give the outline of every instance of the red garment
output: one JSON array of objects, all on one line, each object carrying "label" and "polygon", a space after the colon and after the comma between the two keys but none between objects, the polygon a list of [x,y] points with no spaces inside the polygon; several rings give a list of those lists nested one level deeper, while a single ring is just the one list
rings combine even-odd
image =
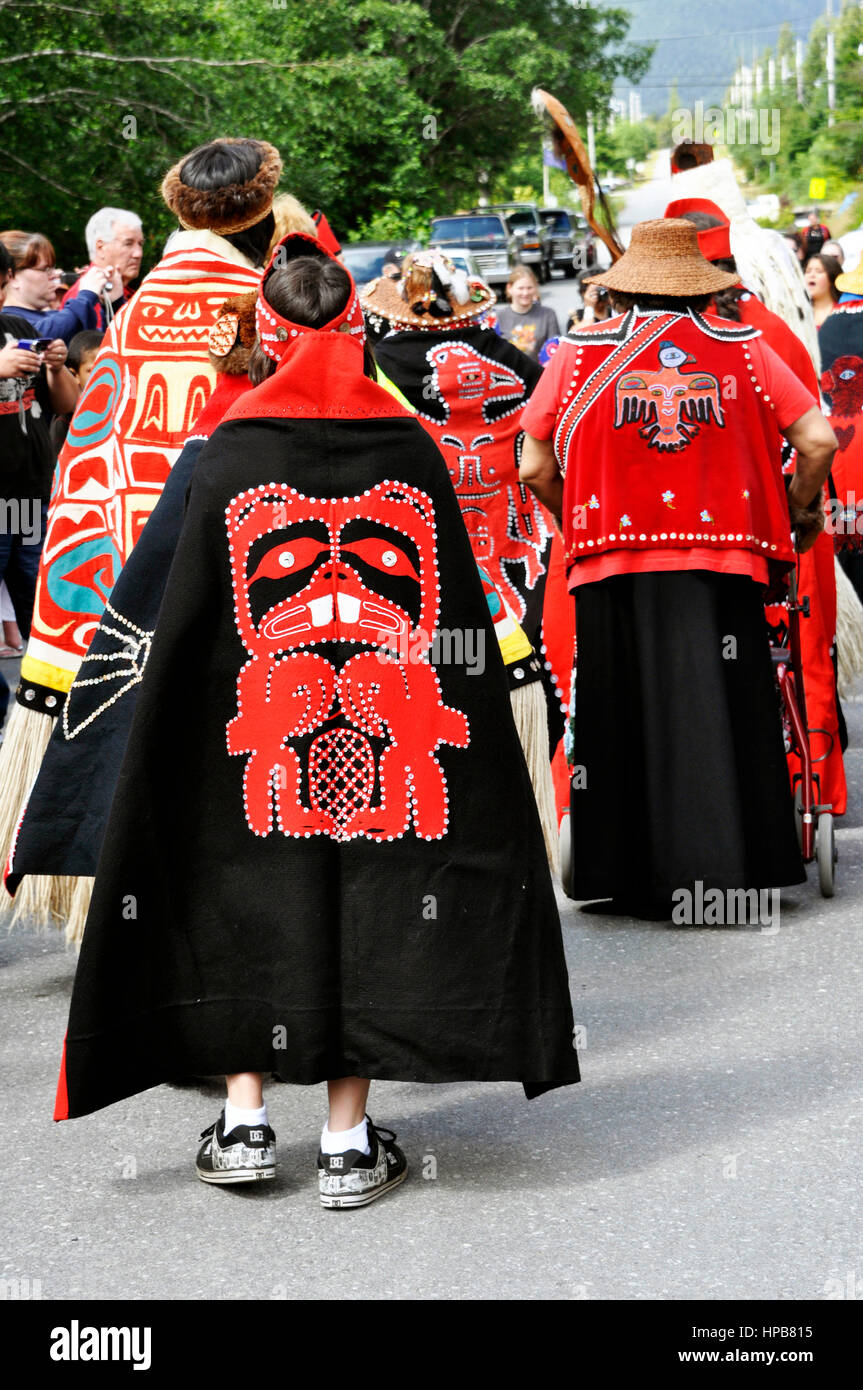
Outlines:
[{"label": "red garment", "polygon": [[[839,724],[832,650],[835,639],[837,600],[833,544],[831,536],[824,533],[798,561],[798,595],[810,597],[810,616],[801,620],[800,635],[804,690],[812,756],[822,760],[816,768],[820,778],[822,802],[832,805],[834,814],[843,814],[847,806],[847,786],[839,735]],[[818,397],[818,380],[813,363],[803,343],[781,318],[770,310],[753,294],[747,293],[738,300],[742,321],[760,329],[765,341],[798,377],[807,390]],[[789,753],[789,768],[792,778],[800,771],[799,758]],[[781,610],[767,610],[769,622],[782,618]]]},{"label": "red garment", "polygon": [[[767,558],[787,567],[794,561],[777,432],[817,404],[792,373],[753,330],[695,314],[631,314],[596,329],[580,330],[562,343],[522,416],[523,428],[537,439],[555,438],[555,453],[565,475],[563,521],[568,570],[599,555],[616,554],[613,573],[644,569],[643,551],[650,551],[663,569],[675,555],[677,568],[726,569],[727,561],[719,552],[732,550],[749,558],[750,574],[764,573],[755,561]],[[612,373],[606,389],[596,395],[596,383],[603,368]],[[626,356],[636,334],[644,339],[634,358]]]},{"label": "red garment", "polygon": [[[542,629],[543,655],[550,668],[566,714],[570,708],[575,640],[575,604],[567,589],[561,536],[554,527],[549,559],[543,605]],[[564,751],[564,742],[561,738],[553,754],[551,766],[558,822],[565,811],[569,810],[570,774]]]},{"label": "red garment", "polygon": [[760,330],[765,341],[799,379],[814,398],[817,405],[819,392],[817,375],[811,358],[804,344],[781,317],[767,308],[752,292],[747,291],[737,300],[742,322]]},{"label": "red garment", "polygon": [[822,349],[822,365],[821,387],[830,405],[830,421],[839,445],[832,467],[832,479],[838,497],[852,514],[863,510],[863,301],[858,299],[837,305],[828,317],[819,333]]},{"label": "red garment", "polygon": [[224,423],[236,420],[269,418],[352,419],[410,417],[410,412],[397,402],[394,396],[357,370],[357,363],[362,364],[363,345],[350,335],[312,330],[292,341],[275,372],[253,391],[243,392],[223,416]]},{"label": "red garment", "polygon": [[[69,300],[77,297],[81,284],[81,280],[85,271],[65,293],[61,302],[61,308]],[[98,330],[105,332],[107,325],[105,318],[105,305],[100,296],[97,307]],[[125,304],[132,296],[133,292],[130,286],[124,285],[123,290],[123,300]],[[86,269],[93,269],[93,262]],[[115,309],[115,314],[119,311]]]},{"label": "red garment", "polygon": [[317,238],[328,251],[337,258],[341,253],[342,247],[332,230],[325,215],[319,209],[312,214],[312,219],[315,224]]}]

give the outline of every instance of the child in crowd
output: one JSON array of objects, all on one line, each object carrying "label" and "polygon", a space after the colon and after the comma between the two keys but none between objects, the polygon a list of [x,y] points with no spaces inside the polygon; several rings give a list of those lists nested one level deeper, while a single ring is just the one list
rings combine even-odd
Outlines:
[{"label": "child in crowd", "polygon": [[[74,336],[69,345],[66,366],[78,382],[80,393],[83,394],[94,362],[104,337],[102,332],[95,330],[83,330]],[[55,416],[50,427],[50,435],[55,454],[59,454],[65,442],[72,416],[72,414]]]},{"label": "child in crowd", "polygon": [[506,291],[508,303],[497,310],[498,326],[497,330],[501,335],[533,360],[537,361],[540,350],[548,339],[558,336],[560,332],[559,324],[554,310],[539,303],[539,284],[532,270],[526,265],[517,265],[512,271],[507,282]]}]

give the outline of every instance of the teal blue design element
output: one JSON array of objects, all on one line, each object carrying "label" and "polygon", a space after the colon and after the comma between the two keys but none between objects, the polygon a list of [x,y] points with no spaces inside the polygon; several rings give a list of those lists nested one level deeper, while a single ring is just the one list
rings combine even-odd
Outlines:
[{"label": "teal blue design element", "polygon": [[483,582],[488,587],[485,595],[490,613],[493,620],[497,618],[498,614],[502,611],[502,602],[499,595],[488,574],[481,566],[477,565],[477,568]]},{"label": "teal blue design element", "polygon": [[[67,441],[75,447],[93,446],[104,440],[113,428],[115,407],[120,394],[122,379],[120,365],[114,358],[104,357],[96,365],[92,372],[69,429]],[[88,408],[88,402],[96,391],[104,388],[108,384],[108,394],[106,404],[97,411]]]},{"label": "teal blue design element", "polygon": [[71,613],[101,615],[112,587],[101,581],[99,571],[93,571],[92,587],[69,580],[65,577],[70,571],[94,558],[104,557],[105,563],[104,568],[110,567],[115,577],[119,572],[122,564],[119,551],[109,536],[83,542],[49,566],[46,576],[46,582],[49,594],[59,608]]}]

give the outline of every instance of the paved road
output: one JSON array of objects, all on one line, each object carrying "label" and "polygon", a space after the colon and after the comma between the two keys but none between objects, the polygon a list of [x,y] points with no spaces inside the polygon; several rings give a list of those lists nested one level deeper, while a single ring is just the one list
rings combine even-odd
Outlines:
[{"label": "paved road", "polygon": [[[322,1089],[271,1085],[268,1098],[279,1143],[280,1175],[274,1184],[235,1192],[205,1188],[192,1173],[197,1136],[219,1113],[218,1086],[165,1087],[88,1118],[55,1126],[50,1115],[74,962],[51,932],[0,932],[0,1068],[4,1148],[2,1276],[40,1280],[43,1298],[333,1297],[366,1298],[820,1298],[833,1288],[863,1290],[860,1214],[860,909],[863,898],[863,754],[853,750],[848,762],[856,797],[841,833],[840,895],[825,904],[812,884],[786,894],[776,934],[736,929],[685,929],[589,916],[563,900],[564,932],[577,1020],[586,1029],[582,1084],[527,1103],[517,1085],[375,1085],[371,1114],[399,1131],[413,1174],[401,1191],[363,1212],[325,1213],[317,1204],[314,1163],[323,1102]],[[848,709],[855,749],[863,748],[863,703]]]}]

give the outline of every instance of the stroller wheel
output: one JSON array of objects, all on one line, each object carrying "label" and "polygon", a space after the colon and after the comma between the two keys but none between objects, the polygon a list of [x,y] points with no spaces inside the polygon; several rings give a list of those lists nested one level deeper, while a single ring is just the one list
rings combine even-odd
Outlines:
[{"label": "stroller wheel", "polygon": [[822,896],[829,898],[834,897],[835,887],[835,866],[838,856],[835,844],[834,818],[831,812],[823,812],[818,818],[816,837],[816,855],[818,866],[819,887]]},{"label": "stroller wheel", "polygon": [[572,870],[572,845],[570,811],[565,811],[561,820],[559,834],[560,875],[564,891],[569,894]]},{"label": "stroller wheel", "polygon": [[802,853],[803,845],[802,792],[802,785],[798,782],[794,792],[794,801],[795,825],[799,848]]}]

